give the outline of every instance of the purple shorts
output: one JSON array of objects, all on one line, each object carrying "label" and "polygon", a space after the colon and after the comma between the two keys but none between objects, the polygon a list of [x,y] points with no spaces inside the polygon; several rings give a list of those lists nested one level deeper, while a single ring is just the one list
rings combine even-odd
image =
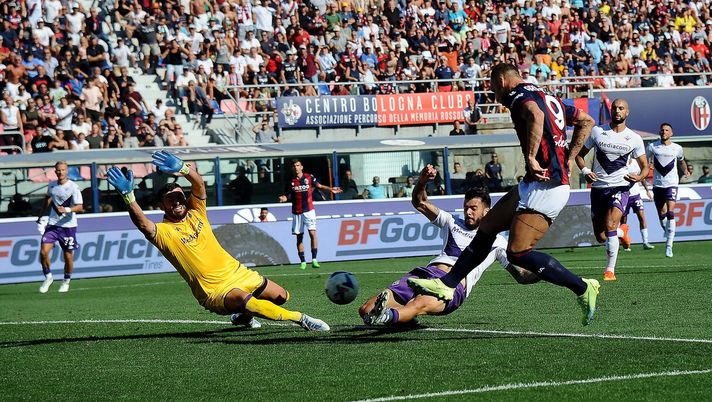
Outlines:
[{"label": "purple shorts", "polygon": [[618,208],[623,214],[627,205],[629,196],[629,187],[612,187],[608,188],[591,188],[590,199],[591,197],[591,209],[592,219],[603,219],[608,211],[613,207]]},{"label": "purple shorts", "polygon": [[639,194],[635,194],[637,195],[629,196],[627,204],[624,212],[624,216],[628,215],[631,209],[636,213],[640,211],[644,210],[643,202]]},{"label": "purple shorts", "polygon": [[[404,306],[407,302],[413,299],[416,295],[412,289],[408,286],[407,281],[410,278],[432,279],[444,276],[445,272],[434,266],[429,266],[425,267],[417,267],[395,282],[388,287],[393,293],[395,301]],[[454,296],[452,300],[446,303],[445,310],[437,315],[445,315],[454,311],[462,305],[466,297],[465,289],[460,282],[455,289]]]},{"label": "purple shorts", "polygon": [[677,197],[678,187],[653,187],[653,196],[656,207],[659,211],[665,205],[667,201],[676,201]]},{"label": "purple shorts", "polygon": [[71,251],[79,248],[79,243],[77,242],[76,235],[77,228],[75,227],[67,228],[55,226],[47,226],[42,237],[42,244],[48,243],[51,244],[57,242],[59,242],[60,247],[65,251]]}]

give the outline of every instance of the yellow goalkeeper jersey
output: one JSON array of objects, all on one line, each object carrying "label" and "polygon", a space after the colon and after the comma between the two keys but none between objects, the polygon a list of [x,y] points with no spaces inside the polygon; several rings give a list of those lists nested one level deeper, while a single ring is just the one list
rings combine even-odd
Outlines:
[{"label": "yellow goalkeeper jersey", "polygon": [[157,225],[156,236],[152,241],[170,263],[174,266],[191,288],[193,295],[202,305],[208,297],[224,288],[225,284],[234,280],[241,264],[226,251],[221,246],[215,237],[208,220],[205,200],[200,200],[191,194],[188,198],[188,211],[185,219],[181,222],[176,223],[165,220]]}]

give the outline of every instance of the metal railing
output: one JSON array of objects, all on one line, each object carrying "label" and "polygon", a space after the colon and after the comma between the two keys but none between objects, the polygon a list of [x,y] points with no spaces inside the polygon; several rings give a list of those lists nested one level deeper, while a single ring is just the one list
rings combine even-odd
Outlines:
[{"label": "metal railing", "polygon": [[18,150],[22,153],[24,153],[26,147],[25,138],[23,134],[18,130],[10,130],[0,133],[0,136],[16,137],[20,138],[20,145],[0,145],[0,151],[9,150]]}]

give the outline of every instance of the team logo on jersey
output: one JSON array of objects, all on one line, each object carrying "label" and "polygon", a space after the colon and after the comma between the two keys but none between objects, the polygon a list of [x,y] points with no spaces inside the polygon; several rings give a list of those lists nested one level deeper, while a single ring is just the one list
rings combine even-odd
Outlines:
[{"label": "team logo on jersey", "polygon": [[301,116],[302,115],[302,111],[300,106],[296,104],[295,105],[291,99],[288,103],[283,104],[281,112],[284,118],[285,123],[290,126],[296,124]]},{"label": "team logo on jersey", "polygon": [[700,131],[704,131],[709,125],[712,117],[709,103],[705,97],[701,96],[696,96],[693,100],[691,107],[691,116],[692,122],[695,128]]}]

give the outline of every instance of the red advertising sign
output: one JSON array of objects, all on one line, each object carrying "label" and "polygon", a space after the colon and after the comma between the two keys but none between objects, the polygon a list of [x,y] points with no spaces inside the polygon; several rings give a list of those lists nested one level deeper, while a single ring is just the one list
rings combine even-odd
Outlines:
[{"label": "red advertising sign", "polygon": [[468,101],[475,96],[472,91],[462,91],[458,92],[417,93],[411,94],[379,95],[374,97],[377,104],[378,126],[409,125],[437,123],[451,123],[455,120],[463,120],[463,110],[467,107]]}]

